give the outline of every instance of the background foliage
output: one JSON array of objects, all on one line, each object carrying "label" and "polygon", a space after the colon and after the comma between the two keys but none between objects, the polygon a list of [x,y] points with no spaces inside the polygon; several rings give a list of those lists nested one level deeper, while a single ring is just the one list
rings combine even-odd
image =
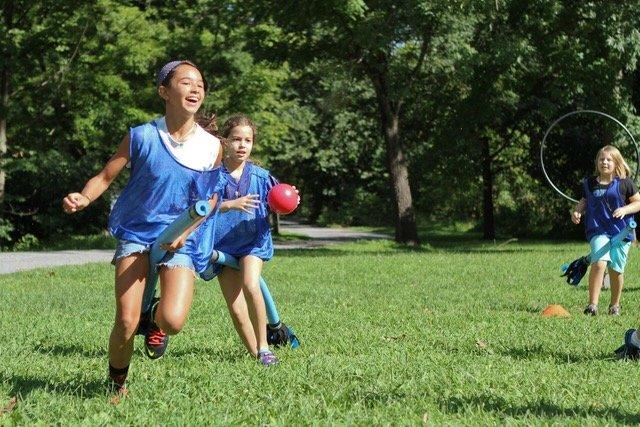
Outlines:
[{"label": "background foliage", "polygon": [[[76,190],[105,163],[128,128],[163,113],[153,85],[155,70],[171,58],[190,58],[201,66],[212,86],[204,107],[222,120],[234,111],[250,114],[261,127],[255,156],[282,180],[297,184],[304,196],[299,215],[315,222],[360,225],[393,225],[395,199],[390,183],[387,147],[380,119],[379,92],[371,73],[383,71],[389,80],[389,99],[403,101],[398,115],[399,141],[406,157],[414,208],[419,222],[471,222],[484,231],[484,236],[579,236],[581,229],[568,225],[568,203],[550,191],[541,174],[538,159],[539,144],[546,127],[561,114],[578,109],[600,109],[620,119],[635,134],[639,128],[640,76],[638,57],[640,50],[640,1],[566,3],[558,0],[474,2],[392,1],[284,2],[275,10],[271,2],[198,0],[174,1],[8,1],[0,11],[0,50],[3,54],[0,117],[6,124],[6,152],[1,159],[6,181],[0,208],[0,246],[10,247],[21,241],[51,239],[60,234],[100,232],[105,226],[111,202],[126,181],[125,175],[89,210],[71,218],[61,213],[60,200],[68,191]],[[591,171],[593,149],[606,142],[622,144],[623,138],[602,119],[567,122],[550,141],[550,167],[567,188]],[[418,61],[423,48],[424,63]]]}]

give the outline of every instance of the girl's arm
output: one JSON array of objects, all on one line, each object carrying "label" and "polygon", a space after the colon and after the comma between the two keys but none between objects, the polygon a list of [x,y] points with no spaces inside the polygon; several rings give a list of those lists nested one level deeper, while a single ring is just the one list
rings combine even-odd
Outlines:
[{"label": "girl's arm", "polygon": [[576,205],[571,213],[571,219],[574,224],[579,224],[582,216],[584,214],[586,207],[586,199],[582,198]]},{"label": "girl's arm", "polygon": [[622,218],[626,215],[632,214],[636,213],[640,211],[640,193],[636,193],[629,198],[630,203],[624,206],[617,209],[613,212],[613,217],[618,218]]},{"label": "girl's arm", "polygon": [[63,208],[66,213],[73,213],[82,210],[99,197],[109,186],[130,160],[129,148],[130,144],[128,133],[123,139],[116,153],[110,159],[102,170],[88,181],[81,192],[69,193],[63,200]]}]

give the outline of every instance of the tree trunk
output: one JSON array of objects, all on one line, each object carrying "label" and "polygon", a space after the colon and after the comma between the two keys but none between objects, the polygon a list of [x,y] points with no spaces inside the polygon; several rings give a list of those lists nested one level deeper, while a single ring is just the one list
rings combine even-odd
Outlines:
[{"label": "tree trunk", "polygon": [[[5,198],[5,191],[6,173],[4,167],[4,160],[7,150],[7,121],[9,98],[9,79],[10,75],[9,68],[11,61],[10,53],[7,48],[2,50],[2,64],[0,67],[0,211]],[[5,28],[9,29],[12,27],[13,11],[13,2],[9,1],[4,4],[3,11]]]},{"label": "tree trunk", "polygon": [[482,167],[483,189],[483,235],[484,239],[495,239],[494,201],[493,196],[493,183],[494,177],[492,169],[492,158],[489,145],[489,139],[483,136],[480,140],[482,147]]},{"label": "tree trunk", "polygon": [[9,89],[8,82],[9,73],[7,65],[3,65],[0,71],[0,149],[0,209],[3,204],[5,196],[5,188],[6,174],[4,168],[4,160],[7,150],[7,124],[8,90]]},{"label": "tree trunk", "polygon": [[390,119],[385,129],[385,137],[387,145],[387,154],[391,179],[397,206],[396,212],[397,216],[396,221],[395,240],[400,243],[415,245],[419,245],[415,215],[412,202],[412,196],[409,181],[409,174],[406,159],[399,140],[399,118],[394,114]]},{"label": "tree trunk", "polygon": [[395,232],[395,242],[411,245],[418,245],[419,241],[409,182],[409,174],[407,161],[402,148],[399,129],[399,106],[393,107],[393,103],[390,98],[388,80],[385,70],[380,68],[378,63],[378,67],[368,67],[369,74],[375,88],[380,117],[380,122],[386,144],[386,150],[392,188],[394,192],[396,217]]}]

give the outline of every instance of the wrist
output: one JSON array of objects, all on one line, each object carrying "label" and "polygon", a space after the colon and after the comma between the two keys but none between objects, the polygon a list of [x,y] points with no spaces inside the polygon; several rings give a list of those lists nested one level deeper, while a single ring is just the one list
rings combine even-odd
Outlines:
[{"label": "wrist", "polygon": [[87,203],[87,205],[91,203],[92,203],[93,200],[91,199],[92,198],[83,193],[80,193],[80,195],[84,197],[86,199]]}]

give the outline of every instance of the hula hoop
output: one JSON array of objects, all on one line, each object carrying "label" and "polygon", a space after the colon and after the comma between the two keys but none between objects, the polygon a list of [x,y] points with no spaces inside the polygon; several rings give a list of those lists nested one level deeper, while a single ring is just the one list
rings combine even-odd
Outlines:
[{"label": "hula hoop", "polygon": [[553,183],[546,170],[544,163],[544,150],[547,137],[553,128],[560,122],[566,118],[575,115],[585,113],[599,115],[607,118],[613,121],[621,127],[622,127],[635,147],[636,155],[636,170],[632,181],[636,182],[640,171],[640,148],[635,139],[627,127],[617,119],[610,115],[600,111],[594,110],[578,110],[566,114],[560,117],[553,122],[546,131],[541,143],[540,154],[540,160],[543,173],[548,182],[555,191],[565,198],[573,202],[577,203],[579,202],[563,192]]}]

